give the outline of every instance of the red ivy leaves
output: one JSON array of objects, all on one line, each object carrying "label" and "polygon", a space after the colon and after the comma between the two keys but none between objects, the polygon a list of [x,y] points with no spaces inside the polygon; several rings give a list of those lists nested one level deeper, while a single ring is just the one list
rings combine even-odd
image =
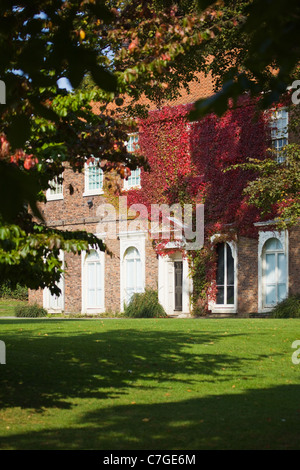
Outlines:
[{"label": "red ivy leaves", "polygon": [[255,104],[247,98],[242,98],[237,107],[231,109],[221,118],[211,114],[197,123],[189,123],[186,117],[192,105],[168,107],[150,113],[148,118],[140,122],[139,135],[140,152],[147,157],[150,168],[150,174],[142,170],[142,189],[128,191],[128,204],[144,203],[150,212],[150,204],[182,202],[199,203],[205,201],[205,227],[207,236],[234,229],[241,235],[253,236],[256,232],[253,223],[260,218],[258,211],[247,204],[243,191],[248,181],[256,177],[253,172],[237,169],[223,172],[232,165],[245,162],[249,158],[264,158],[269,144],[268,137],[268,119],[263,113],[258,114]]},{"label": "red ivy leaves", "polygon": [[[128,204],[141,203],[146,205],[150,215],[150,204],[205,203],[205,245],[200,254],[190,253],[195,268],[193,273],[194,287],[198,284],[193,302],[195,308],[207,306],[207,299],[214,297],[216,288],[214,283],[216,266],[214,254],[215,250],[211,250],[211,237],[215,234],[222,234],[222,240],[232,239],[238,236],[257,236],[257,229],[253,224],[261,219],[257,209],[249,205],[243,191],[249,181],[257,177],[253,171],[238,169],[227,171],[231,166],[245,162],[250,158],[265,159],[266,151],[270,146],[269,117],[267,113],[258,113],[256,103],[243,96],[236,107],[232,107],[220,118],[214,115],[210,115],[198,122],[188,123],[187,116],[192,106],[167,107],[149,114],[148,119],[140,121],[139,136],[140,151],[148,160],[150,173],[142,171],[142,189],[128,191]],[[157,243],[156,250],[162,254],[166,243]],[[202,256],[200,263],[195,262],[195,257]]]}]

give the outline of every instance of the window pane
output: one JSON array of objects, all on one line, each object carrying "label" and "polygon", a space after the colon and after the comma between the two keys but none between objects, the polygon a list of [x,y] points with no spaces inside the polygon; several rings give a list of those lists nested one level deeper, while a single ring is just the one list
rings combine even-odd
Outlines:
[{"label": "window pane", "polygon": [[[141,173],[140,168],[135,169],[137,170],[131,170],[131,174],[128,179],[126,183],[127,188],[133,187],[142,185],[141,184]],[[135,153],[139,149],[138,140],[138,134],[133,134],[129,136],[128,135],[127,150],[130,153]]]},{"label": "window pane", "polygon": [[140,186],[140,170],[139,168],[135,170],[131,170],[131,174],[128,178],[127,183],[128,187]]},{"label": "window pane", "polygon": [[232,286],[234,285],[234,260],[232,254],[231,247],[227,244],[226,243],[227,251],[227,285]]},{"label": "window pane", "polygon": [[143,284],[142,267],[142,263],[140,259],[139,258],[136,262],[136,282],[137,292],[142,292],[143,288]]},{"label": "window pane", "polygon": [[286,284],[279,284],[278,287],[278,302],[279,302],[285,299],[287,295],[287,288]]},{"label": "window pane", "polygon": [[286,268],[286,258],[284,253],[278,253],[278,282],[281,283],[286,283],[287,279]]},{"label": "window pane", "polygon": [[267,285],[266,288],[266,303],[267,305],[271,305],[276,304],[276,286],[274,285]]},{"label": "window pane", "polygon": [[281,163],[285,161],[285,155],[283,149],[288,143],[288,113],[286,109],[282,109],[274,112],[272,116],[271,123],[271,128],[272,148],[276,151],[277,159],[278,163]]},{"label": "window pane", "polygon": [[217,285],[224,285],[224,244],[219,244],[217,247],[217,274],[216,281]]},{"label": "window pane", "polygon": [[100,262],[97,262],[96,265],[96,302],[97,306],[101,306],[102,304],[102,287],[101,270],[101,266]]},{"label": "window pane", "polygon": [[88,171],[88,190],[92,191],[95,190],[99,190],[103,188],[103,171],[98,165],[96,161],[94,161],[89,163],[87,171]]},{"label": "window pane", "polygon": [[137,151],[139,147],[138,144],[138,134],[133,134],[129,136],[127,146],[127,151],[131,153],[133,153]]},{"label": "window pane", "polygon": [[51,188],[50,189],[49,191],[51,195],[58,195],[62,194],[63,190],[63,186],[62,183],[58,183],[58,182],[57,178],[54,178],[50,183]]},{"label": "window pane", "polygon": [[275,265],[276,260],[275,256],[277,256],[274,254],[266,254],[266,261],[265,280],[266,284],[271,284],[276,282]]},{"label": "window pane", "polygon": [[219,304],[224,304],[224,287],[218,286],[217,289],[216,303]]},{"label": "window pane", "polygon": [[279,250],[283,250],[283,248],[281,242],[276,238],[272,238],[268,240],[267,241],[264,247],[265,251],[272,251]]},{"label": "window pane", "polygon": [[128,259],[126,262],[126,281],[127,279],[126,285],[127,289],[134,289],[135,285],[135,278],[134,267],[135,263],[133,259]]},{"label": "window pane", "polygon": [[87,303],[88,307],[92,307],[96,306],[96,298],[95,283],[96,279],[95,278],[96,274],[95,263],[88,263],[87,267],[88,279],[88,290]]},{"label": "window pane", "polygon": [[228,287],[227,288],[227,304],[234,304],[234,286],[230,286]]},{"label": "window pane", "polygon": [[92,251],[87,255],[86,260],[90,261],[94,260],[98,260],[100,258],[98,253],[94,250],[90,250]]}]

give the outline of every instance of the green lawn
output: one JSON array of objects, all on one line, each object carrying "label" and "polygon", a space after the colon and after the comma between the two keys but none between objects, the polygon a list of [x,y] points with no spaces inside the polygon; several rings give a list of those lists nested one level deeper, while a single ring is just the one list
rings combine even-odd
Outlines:
[{"label": "green lawn", "polygon": [[0,449],[15,449],[193,450],[200,449],[300,449],[299,429],[300,421],[300,366],[292,363],[292,343],[300,338],[300,320],[230,319],[219,320],[187,319],[132,320],[126,319],[104,320],[9,320],[1,319],[0,324],[0,339],[6,343],[6,365],[0,365]]},{"label": "green lawn", "polygon": [[17,305],[26,305],[29,303],[26,301],[22,301],[11,299],[0,299],[0,318],[2,317],[15,316],[15,314],[14,310]]}]

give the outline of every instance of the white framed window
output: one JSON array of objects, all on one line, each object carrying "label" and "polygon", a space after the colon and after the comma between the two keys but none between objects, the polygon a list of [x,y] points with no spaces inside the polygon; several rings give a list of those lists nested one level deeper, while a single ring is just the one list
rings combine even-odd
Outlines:
[{"label": "white framed window", "polygon": [[46,198],[48,201],[53,200],[58,200],[63,199],[63,183],[58,181],[58,178],[54,178],[53,180],[49,182],[50,187],[46,192]]},{"label": "white framed window", "polygon": [[215,301],[209,303],[209,307],[213,313],[223,312],[236,313],[237,309],[237,246],[235,242],[223,242],[218,244],[215,246],[217,257],[216,286],[216,297]]},{"label": "white framed window", "polygon": [[278,163],[281,163],[285,161],[285,157],[283,149],[288,143],[288,111],[284,107],[273,112],[271,118],[271,130],[272,148],[275,150]]},{"label": "white framed window", "polygon": [[129,247],[126,251],[124,255],[124,268],[125,286],[124,299],[126,304],[129,303],[134,293],[140,293],[144,291],[143,278],[143,269],[141,257],[139,252],[137,248],[133,247]]},{"label": "white framed window", "polygon": [[[131,174],[126,181],[125,179],[124,181],[124,189],[127,190],[134,188],[140,188],[141,186],[141,172],[140,168],[138,168],[134,170],[131,170]],[[134,134],[130,134],[128,137],[127,147],[127,151],[130,153],[134,153],[139,149],[138,140],[138,134],[136,133]]]},{"label": "white framed window", "polygon": [[283,249],[282,243],[276,238],[270,238],[265,244],[263,250],[263,307],[271,308],[287,297],[287,271],[286,256]]},{"label": "white framed window", "polygon": [[104,311],[104,253],[100,251],[92,250],[89,253],[83,252],[82,257],[82,313],[100,313]]},{"label": "white framed window", "polygon": [[234,273],[234,260],[231,247],[228,243],[221,243],[217,245],[217,265],[216,288],[217,286],[216,304],[224,306],[230,305],[234,305],[235,299],[234,284],[235,286]]},{"label": "white framed window", "polygon": [[287,232],[269,232],[261,232],[259,236],[258,257],[259,283],[258,287],[259,299],[259,303],[258,308],[260,312],[269,311],[276,305],[287,297],[288,293],[288,236]]},{"label": "white framed window", "polygon": [[99,165],[99,159],[91,158],[85,165],[85,171],[84,169],[85,179],[85,185],[84,196],[87,196],[103,194],[103,184],[104,174],[102,170]]},{"label": "white framed window", "polygon": [[146,262],[145,243],[147,232],[133,232],[119,232],[120,246],[120,308],[123,312],[124,305],[128,304],[133,294],[143,292],[145,288],[145,266]]}]

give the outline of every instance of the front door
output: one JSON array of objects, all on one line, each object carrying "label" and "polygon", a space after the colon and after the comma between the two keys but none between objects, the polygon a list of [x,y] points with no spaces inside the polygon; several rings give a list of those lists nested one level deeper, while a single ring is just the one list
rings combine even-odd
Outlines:
[{"label": "front door", "polygon": [[182,292],[183,272],[183,265],[182,261],[175,261],[174,264],[174,273],[175,277],[174,282],[175,304],[175,311],[182,311]]}]

